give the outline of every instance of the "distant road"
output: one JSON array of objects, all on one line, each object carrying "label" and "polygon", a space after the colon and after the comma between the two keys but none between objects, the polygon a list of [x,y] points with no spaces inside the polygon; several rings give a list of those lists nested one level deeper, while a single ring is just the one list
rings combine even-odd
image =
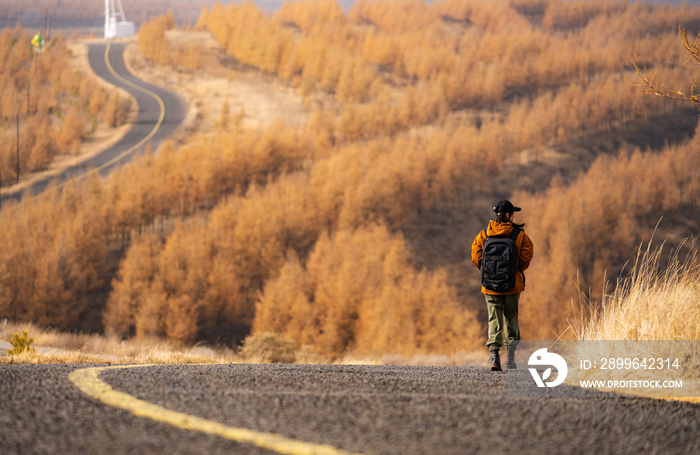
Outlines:
[{"label": "distant road", "polygon": [[43,192],[51,181],[63,182],[80,177],[88,171],[97,172],[104,176],[108,174],[117,166],[130,162],[134,156],[142,154],[148,142],[155,146],[174,132],[181,124],[185,118],[187,109],[185,101],[174,93],[159,87],[147,83],[132,75],[126,68],[123,56],[126,44],[122,43],[88,45],[88,57],[90,65],[99,76],[108,82],[129,92],[137,101],[139,110],[136,122],[125,136],[117,143],[92,158],[61,173],[38,182],[23,191],[3,197],[3,201],[10,199],[18,200],[27,192],[35,194]]},{"label": "distant road", "polygon": [[217,365],[170,365],[119,367],[97,370],[88,365],[0,365],[0,453],[5,454],[276,454],[431,454],[681,454],[700,453],[700,406],[688,403],[619,396],[572,387],[572,398],[509,397],[508,378],[512,375],[529,375],[527,370],[491,372],[484,368],[452,367],[221,364]]}]

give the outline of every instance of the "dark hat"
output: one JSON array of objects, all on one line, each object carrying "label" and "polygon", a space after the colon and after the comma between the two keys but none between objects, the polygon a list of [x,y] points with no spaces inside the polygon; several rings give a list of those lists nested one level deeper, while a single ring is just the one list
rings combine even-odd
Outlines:
[{"label": "dark hat", "polygon": [[521,207],[516,207],[508,200],[500,200],[493,209],[495,213],[510,213],[514,212],[521,211]]}]

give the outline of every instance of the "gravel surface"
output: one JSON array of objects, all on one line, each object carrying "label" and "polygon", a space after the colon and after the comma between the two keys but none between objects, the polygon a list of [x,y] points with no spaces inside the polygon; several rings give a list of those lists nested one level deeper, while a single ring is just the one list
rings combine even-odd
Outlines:
[{"label": "gravel surface", "polygon": [[[278,434],[305,442],[328,444],[352,452],[383,454],[496,453],[700,453],[700,407],[692,404],[640,398],[622,397],[581,390],[581,398],[509,398],[508,375],[528,373],[523,371],[492,373],[484,369],[461,367],[280,365],[164,365],[102,372],[101,378],[115,389],[164,407],[232,426]],[[252,453],[275,453],[257,447],[176,428],[112,408],[84,395],[67,379],[70,372],[85,365],[10,365],[0,367],[0,454],[55,453]]]}]

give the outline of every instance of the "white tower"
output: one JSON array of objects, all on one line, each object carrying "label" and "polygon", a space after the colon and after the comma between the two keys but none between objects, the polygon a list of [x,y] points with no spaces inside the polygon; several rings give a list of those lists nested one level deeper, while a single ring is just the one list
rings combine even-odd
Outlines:
[{"label": "white tower", "polygon": [[134,36],[134,22],[127,22],[124,13],[121,3],[121,0],[105,0],[105,39],[129,37]]}]

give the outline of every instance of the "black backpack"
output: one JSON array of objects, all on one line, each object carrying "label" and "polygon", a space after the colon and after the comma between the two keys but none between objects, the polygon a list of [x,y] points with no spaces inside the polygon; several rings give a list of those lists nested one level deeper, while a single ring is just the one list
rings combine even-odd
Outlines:
[{"label": "black backpack", "polygon": [[488,290],[496,292],[506,292],[512,290],[515,286],[517,272],[518,252],[514,241],[522,230],[515,227],[509,237],[489,237],[487,233],[488,228],[484,230],[486,237],[483,248],[483,253],[481,265],[481,284]]}]

